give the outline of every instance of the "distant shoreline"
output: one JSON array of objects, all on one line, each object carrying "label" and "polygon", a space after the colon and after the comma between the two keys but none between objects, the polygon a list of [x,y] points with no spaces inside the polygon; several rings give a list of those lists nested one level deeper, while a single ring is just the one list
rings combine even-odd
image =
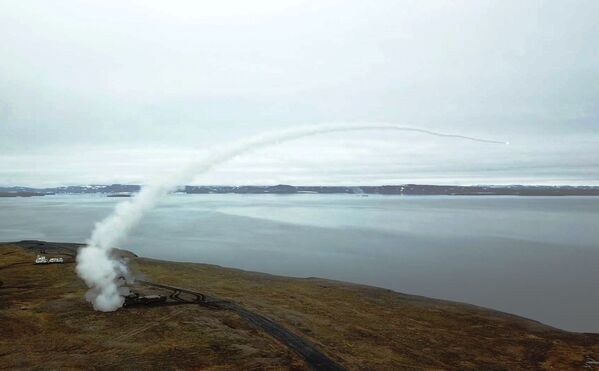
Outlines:
[{"label": "distant shoreline", "polygon": [[25,192],[0,192],[0,197],[29,197],[42,196],[55,194],[53,193],[31,192],[23,191]]},{"label": "distant shoreline", "polygon": [[[578,186],[496,185],[461,186],[445,185],[422,185],[414,184],[371,186],[296,186],[279,184],[272,186],[185,186],[176,192],[191,194],[345,194],[368,195],[423,195],[470,196],[599,196],[599,186]],[[110,197],[128,197],[141,189],[141,185],[114,184],[110,185],[87,185],[55,187],[51,188],[11,187],[0,187],[0,197],[27,197],[60,194],[106,194]]]}]

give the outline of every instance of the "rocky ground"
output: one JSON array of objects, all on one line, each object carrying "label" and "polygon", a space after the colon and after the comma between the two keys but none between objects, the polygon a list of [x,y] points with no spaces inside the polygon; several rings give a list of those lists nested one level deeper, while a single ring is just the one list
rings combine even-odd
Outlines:
[{"label": "rocky ground", "polygon": [[[137,276],[149,281],[190,289],[230,301],[272,320],[312,344],[333,361],[347,369],[483,369],[487,370],[550,369],[599,369],[599,335],[565,332],[527,319],[474,306],[402,294],[382,289],[314,278],[304,279],[281,277],[202,264],[177,263],[140,258],[131,253],[120,252],[129,256],[131,267]],[[190,304],[127,308],[110,313],[95,312],[83,297],[86,288],[74,272],[73,255],[76,245],[47,245],[46,254],[65,258],[66,264],[34,265],[33,261],[40,246],[25,244],[0,244],[0,368],[19,369],[206,369],[210,370],[247,369],[309,369],[304,359],[271,336],[231,311]]]}]

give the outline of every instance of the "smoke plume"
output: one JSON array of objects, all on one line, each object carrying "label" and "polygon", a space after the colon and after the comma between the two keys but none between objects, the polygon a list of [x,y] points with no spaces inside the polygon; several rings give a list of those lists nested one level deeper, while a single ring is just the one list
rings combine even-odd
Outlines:
[{"label": "smoke plume", "polygon": [[137,225],[144,214],[155,206],[160,199],[178,187],[191,181],[196,175],[209,171],[212,167],[235,158],[240,155],[257,149],[308,136],[333,132],[361,130],[394,130],[416,132],[435,136],[453,138],[493,144],[508,144],[503,142],[459,135],[441,133],[423,129],[399,126],[392,124],[326,124],[266,133],[233,143],[228,146],[214,148],[205,156],[189,163],[180,173],[144,187],[131,199],[117,204],[112,214],[96,224],[91,236],[87,242],[87,246],[81,249],[78,254],[76,271],[89,287],[86,297],[97,311],[113,311],[121,307],[124,301],[122,286],[128,274],[126,263],[112,255],[112,249],[120,244],[132,228]]}]

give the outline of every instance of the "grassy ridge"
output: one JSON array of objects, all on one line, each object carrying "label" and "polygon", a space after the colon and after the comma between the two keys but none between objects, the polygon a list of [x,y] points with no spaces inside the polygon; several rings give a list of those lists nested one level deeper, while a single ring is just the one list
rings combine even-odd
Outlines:
[{"label": "grassy ridge", "polygon": [[[233,301],[270,318],[313,343],[333,359],[349,369],[390,369],[413,368],[446,369],[567,369],[583,367],[588,357],[599,359],[599,335],[569,333],[518,317],[473,306],[401,294],[387,290],[320,279],[295,279],[201,264],[167,262],[134,257],[131,263],[132,269],[147,280],[195,290]],[[0,246],[0,279],[5,284],[0,289],[0,356],[4,365],[13,368],[41,365],[51,368],[108,368],[257,369],[305,369],[303,362],[279,343],[254,328],[233,313],[188,305],[164,307],[123,309],[112,313],[95,313],[83,299],[85,287],[74,273],[73,264],[41,266],[31,264],[35,254],[13,245]]]}]

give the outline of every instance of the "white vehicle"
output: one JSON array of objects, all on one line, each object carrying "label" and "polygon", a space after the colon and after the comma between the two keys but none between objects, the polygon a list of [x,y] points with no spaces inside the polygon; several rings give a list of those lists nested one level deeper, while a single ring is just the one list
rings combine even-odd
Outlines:
[{"label": "white vehicle", "polygon": [[52,258],[48,258],[45,256],[41,255],[37,255],[37,257],[35,261],[35,264],[47,264],[64,263],[64,262],[63,258],[55,258],[57,257]]}]

